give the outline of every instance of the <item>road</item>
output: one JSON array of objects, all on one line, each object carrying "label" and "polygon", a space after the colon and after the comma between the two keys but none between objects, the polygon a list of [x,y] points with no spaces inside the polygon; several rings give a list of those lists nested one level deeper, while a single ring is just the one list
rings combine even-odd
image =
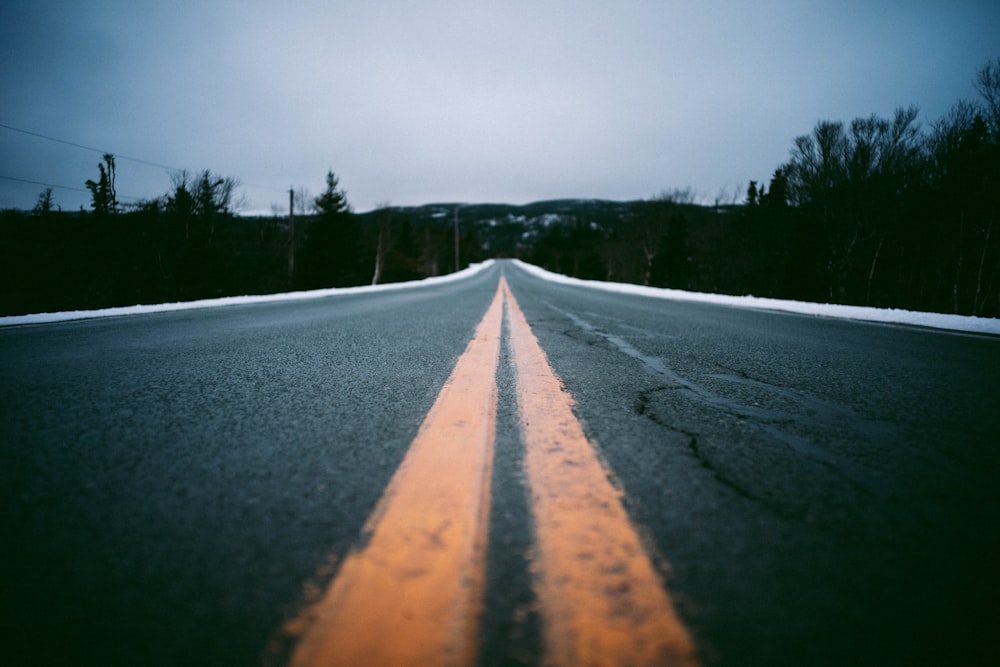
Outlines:
[{"label": "road", "polygon": [[295,621],[337,580],[349,555],[369,548],[367,523],[494,299],[502,271],[510,290],[495,376],[496,402],[482,615],[476,631],[479,665],[540,664],[550,639],[536,528],[541,530],[518,389],[526,373],[511,348],[511,302],[515,302],[573,404],[573,413],[610,476],[702,664],[743,665],[995,663],[1000,551],[1000,339],[989,337],[626,296],[544,282],[505,261],[460,282],[394,291],[0,329],[0,542],[3,554],[2,645],[9,664],[194,665],[286,664],[296,647]]}]

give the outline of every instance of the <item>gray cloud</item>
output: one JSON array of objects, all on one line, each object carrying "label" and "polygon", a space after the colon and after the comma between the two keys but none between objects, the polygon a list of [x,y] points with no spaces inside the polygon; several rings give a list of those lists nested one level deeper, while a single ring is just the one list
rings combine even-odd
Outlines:
[{"label": "gray cloud", "polygon": [[[403,205],[447,200],[520,202],[553,197],[635,198],[689,185],[705,198],[767,176],[785,159],[793,137],[809,131],[818,119],[890,114],[899,105],[918,104],[926,123],[935,120],[956,100],[973,95],[971,81],[979,66],[1000,54],[1000,9],[993,2],[924,3],[876,2],[501,2],[234,2],[164,3],[113,1],[83,2],[7,2],[0,10],[4,103],[0,109],[1,123],[170,166],[219,172],[242,179],[251,208],[266,211],[289,185],[320,191],[326,169],[335,169],[359,211],[385,201]],[[0,129],[1,175],[77,187],[96,175],[98,154]],[[122,160],[119,164],[119,193],[141,197],[159,196],[170,187],[165,170]],[[41,187],[0,180],[0,207],[31,207]],[[87,204],[87,194],[57,189],[55,200],[69,210]]]}]

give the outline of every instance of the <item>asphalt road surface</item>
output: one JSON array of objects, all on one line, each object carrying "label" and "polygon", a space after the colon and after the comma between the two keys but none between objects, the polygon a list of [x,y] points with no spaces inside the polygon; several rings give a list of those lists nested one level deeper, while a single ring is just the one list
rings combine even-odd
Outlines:
[{"label": "asphalt road surface", "polygon": [[[0,664],[23,665],[280,665],[295,645],[287,624],[329,584],[344,556],[363,541],[363,527],[495,295],[501,271],[549,362],[575,402],[575,413],[609,469],[705,665],[997,664],[1000,541],[1000,338],[624,296],[547,282],[503,261],[463,281],[394,291],[0,329]],[[498,407],[479,665],[540,664],[545,642],[534,580],[535,546],[511,351],[505,341],[496,374]]]}]

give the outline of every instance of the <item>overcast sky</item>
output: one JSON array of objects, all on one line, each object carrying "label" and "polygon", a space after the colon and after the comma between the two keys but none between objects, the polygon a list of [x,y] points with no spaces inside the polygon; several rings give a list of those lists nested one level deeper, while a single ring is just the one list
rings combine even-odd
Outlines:
[{"label": "overcast sky", "polygon": [[[625,199],[649,197],[668,189],[690,187],[706,202],[744,190],[749,179],[765,181],[786,158],[794,136],[809,133],[818,120],[890,115],[897,106],[918,104],[923,123],[933,123],[958,99],[976,97],[971,83],[978,69],[1000,54],[1000,2],[961,0],[724,1],[548,0],[477,2],[342,0],[314,1],[4,0],[0,5],[0,124],[117,154],[119,197],[156,198],[171,189],[168,169],[209,170],[241,180],[249,212],[286,208],[289,185],[319,194],[328,168],[337,173],[355,210],[436,202],[523,202],[566,197]],[[14,178],[82,189],[97,173],[98,153],[0,127],[0,208],[32,208],[43,186],[8,180]],[[89,205],[88,193],[56,188],[54,201],[66,211]]]}]

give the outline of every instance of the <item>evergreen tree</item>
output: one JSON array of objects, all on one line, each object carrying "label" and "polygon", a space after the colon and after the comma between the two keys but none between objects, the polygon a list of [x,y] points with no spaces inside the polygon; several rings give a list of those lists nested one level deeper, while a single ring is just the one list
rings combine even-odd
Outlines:
[{"label": "evergreen tree", "polygon": [[300,269],[296,278],[300,287],[311,288],[360,285],[371,275],[364,270],[365,263],[361,250],[361,230],[360,225],[348,202],[346,193],[340,186],[338,177],[330,170],[326,176],[326,189],[314,200],[317,216],[307,229],[305,243],[301,254]]},{"label": "evergreen tree", "polygon": [[339,180],[332,170],[329,170],[326,176],[326,190],[314,200],[315,207],[319,215],[325,218],[331,219],[341,215],[351,213],[351,208],[347,200],[346,192],[339,185]]},{"label": "evergreen tree", "polygon": [[85,184],[92,197],[92,207],[95,214],[101,218],[118,212],[118,202],[116,197],[115,184],[116,174],[114,156],[108,153],[103,155],[104,162],[98,164],[100,176],[97,182],[88,179]]},{"label": "evergreen tree", "polygon": [[34,214],[41,217],[47,217],[54,209],[52,193],[52,188],[47,188],[41,193],[40,193],[33,211]]}]

